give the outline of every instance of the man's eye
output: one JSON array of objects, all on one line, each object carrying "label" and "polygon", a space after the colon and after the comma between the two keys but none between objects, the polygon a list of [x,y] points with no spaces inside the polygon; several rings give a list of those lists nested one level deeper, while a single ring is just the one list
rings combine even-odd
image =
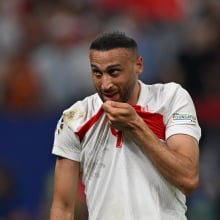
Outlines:
[{"label": "man's eye", "polygon": [[120,70],[121,69],[112,69],[108,72],[113,76],[115,76],[119,74]]},{"label": "man's eye", "polygon": [[96,70],[92,70],[93,75],[97,76],[101,76],[102,74],[100,71]]}]

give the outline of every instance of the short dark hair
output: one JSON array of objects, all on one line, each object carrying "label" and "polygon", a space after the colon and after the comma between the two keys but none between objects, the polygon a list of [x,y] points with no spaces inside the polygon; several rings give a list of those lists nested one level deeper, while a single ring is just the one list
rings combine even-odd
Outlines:
[{"label": "short dark hair", "polygon": [[123,32],[115,31],[111,31],[113,32],[105,32],[100,35],[97,36],[96,39],[92,42],[90,46],[90,50],[95,49],[93,50],[106,51],[113,49],[120,48],[132,49],[137,51],[138,47],[136,41],[130,37],[128,36]]}]

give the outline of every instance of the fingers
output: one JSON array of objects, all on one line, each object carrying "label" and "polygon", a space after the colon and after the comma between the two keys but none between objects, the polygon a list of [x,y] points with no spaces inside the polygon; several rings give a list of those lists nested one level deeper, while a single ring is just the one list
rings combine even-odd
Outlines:
[{"label": "fingers", "polygon": [[103,108],[109,119],[117,121],[117,120],[122,121],[126,119],[135,113],[132,112],[134,111],[132,107],[127,103],[124,103],[112,101],[105,101],[107,102],[103,103]]},{"label": "fingers", "polygon": [[113,101],[107,101],[103,104],[103,108],[105,112],[109,123],[111,127],[113,127],[118,130],[125,130],[130,128],[130,122],[135,120],[137,118],[137,114],[134,109],[130,104],[126,103],[117,102]]},{"label": "fingers", "polygon": [[106,111],[111,107],[112,103],[111,101],[107,101],[105,102],[104,102],[102,106],[104,110],[105,111]]},{"label": "fingers", "polygon": [[121,103],[116,102],[112,101],[105,101],[107,102],[103,103],[103,108],[109,121],[109,122],[111,125],[119,123],[122,119],[121,118],[124,114],[123,108],[121,107]]},{"label": "fingers", "polygon": [[112,101],[105,101],[107,102],[103,103],[103,106],[102,106],[109,120],[113,120],[114,117],[118,115],[117,111],[115,110],[118,110],[114,107],[114,103],[112,106]]}]

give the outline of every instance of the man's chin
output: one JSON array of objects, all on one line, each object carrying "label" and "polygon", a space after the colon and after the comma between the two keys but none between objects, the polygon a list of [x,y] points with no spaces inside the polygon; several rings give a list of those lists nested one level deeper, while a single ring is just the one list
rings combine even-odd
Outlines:
[{"label": "man's chin", "polygon": [[127,101],[119,99],[113,98],[108,98],[101,96],[100,97],[103,102],[110,101],[120,102],[127,103]]},{"label": "man's chin", "polygon": [[103,99],[102,98],[103,102],[109,101],[122,102],[120,100],[116,99]]}]

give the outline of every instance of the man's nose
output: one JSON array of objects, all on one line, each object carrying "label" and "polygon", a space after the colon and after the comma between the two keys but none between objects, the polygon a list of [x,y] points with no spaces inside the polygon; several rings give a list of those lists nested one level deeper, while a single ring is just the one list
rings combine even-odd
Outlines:
[{"label": "man's nose", "polygon": [[112,86],[112,81],[111,77],[107,75],[103,75],[101,82],[101,86],[102,90],[109,90]]}]

